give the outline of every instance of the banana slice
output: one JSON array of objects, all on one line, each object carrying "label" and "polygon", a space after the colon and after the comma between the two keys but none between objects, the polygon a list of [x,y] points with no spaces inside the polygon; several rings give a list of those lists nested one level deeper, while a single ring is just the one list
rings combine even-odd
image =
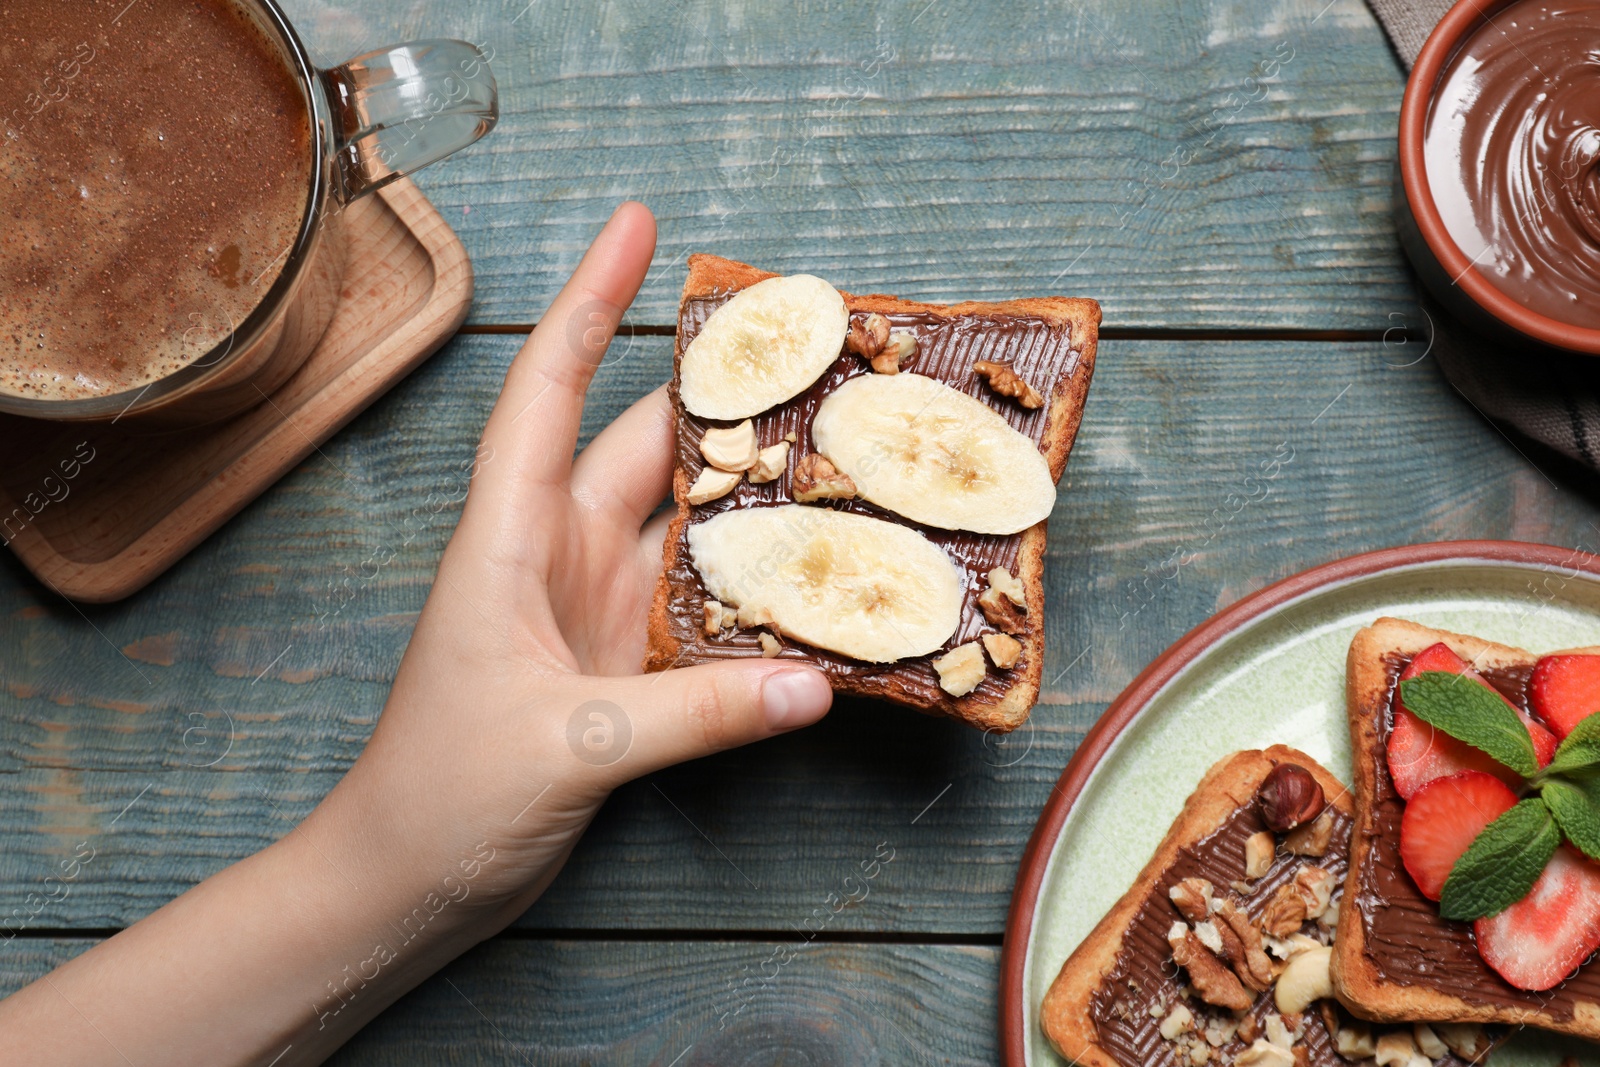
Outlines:
[{"label": "banana slice", "polygon": [[946,642],[959,623],[963,592],[959,575],[944,551],[913,529],[888,521],[816,507],[785,505],[727,511],[688,528],[687,539],[691,557],[711,596],[724,604],[738,604],[740,617],[767,617],[783,636],[861,660],[882,664],[935,651]]},{"label": "banana slice", "polygon": [[767,279],[742,290],[713,312],[684,352],[680,367],[680,398],[689,412],[706,419],[733,420],[752,416],[793,397],[812,385],[841,354],[850,316],[841,295],[824,280],[803,274]]},{"label": "banana slice", "polygon": [[991,534],[1017,533],[1048,517],[1055,502],[1055,485],[1046,460],[1032,440],[1012,428],[998,413],[974,398],[927,376],[903,373],[896,375],[864,375],[845,382],[824,400],[811,424],[816,448],[855,483],[862,498],[912,520],[933,527]]}]

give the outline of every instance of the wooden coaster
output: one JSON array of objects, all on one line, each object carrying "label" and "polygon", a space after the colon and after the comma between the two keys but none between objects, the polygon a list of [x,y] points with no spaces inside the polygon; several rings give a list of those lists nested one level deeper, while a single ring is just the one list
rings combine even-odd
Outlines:
[{"label": "wooden coaster", "polygon": [[65,597],[94,602],[116,601],[143,587],[249,503],[450,338],[466,317],[473,291],[472,269],[462,243],[431,203],[408,181],[400,180],[347,208],[349,252],[342,302],[320,344],[297,373],[262,405],[210,427],[154,432],[115,425],[55,423],[0,415],[0,543],[6,543],[42,582]]}]

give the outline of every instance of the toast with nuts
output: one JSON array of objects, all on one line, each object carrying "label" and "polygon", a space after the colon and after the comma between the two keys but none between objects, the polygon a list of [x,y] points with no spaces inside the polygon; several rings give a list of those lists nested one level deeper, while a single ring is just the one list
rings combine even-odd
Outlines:
[{"label": "toast with nuts", "polygon": [[[1581,689],[1595,694],[1595,702],[1582,704],[1584,715],[1600,706],[1600,648],[1575,649],[1539,656],[1524,650],[1395,618],[1380,618],[1352,639],[1347,666],[1347,707],[1354,759],[1355,816],[1345,899],[1357,901],[1341,924],[1331,973],[1339,996],[1355,1010],[1379,1021],[1400,1018],[1528,1025],[1600,1040],[1600,963],[1589,957],[1600,935],[1600,868],[1563,844],[1545,874],[1557,869],[1573,874],[1577,902],[1596,914],[1564,923],[1538,921],[1539,898],[1558,899],[1540,880],[1524,901],[1475,922],[1443,919],[1436,874],[1430,878],[1431,820],[1474,819],[1473,832],[1529,794],[1513,772],[1412,714],[1398,698],[1399,683],[1431,670],[1465,675],[1491,689],[1520,713],[1542,765],[1573,722],[1561,723],[1558,690],[1547,686],[1543,706],[1538,696],[1546,662],[1590,672]],[[1525,972],[1533,965],[1551,965],[1549,989],[1517,988]],[[1550,955],[1571,937],[1585,938],[1561,960]],[[1438,868],[1453,873],[1461,842]],[[1504,797],[1499,806],[1484,810],[1497,794]]]},{"label": "toast with nuts", "polygon": [[837,692],[878,698],[1003,732],[1022,724],[1038,698],[1044,661],[1043,566],[1047,518],[1080,421],[1094,364],[1100,312],[1093,300],[1050,298],[945,305],[839,292],[807,274],[783,277],[715,256],[694,255],[682,295],[670,392],[676,424],[675,503],[648,627],[645,670],[756,656],[796,660],[822,669]]},{"label": "toast with nuts", "polygon": [[1351,796],[1339,781],[1307,755],[1284,745],[1232,754],[1210,768],[1134,883],[1063,965],[1040,1007],[1041,1026],[1055,1049],[1070,1062],[1091,1067],[1316,1067],[1379,1062],[1454,1067],[1485,1057],[1494,1037],[1481,1027],[1373,1026],[1352,1016],[1333,998],[1329,972],[1332,936],[1340,925],[1340,895],[1353,816]]}]

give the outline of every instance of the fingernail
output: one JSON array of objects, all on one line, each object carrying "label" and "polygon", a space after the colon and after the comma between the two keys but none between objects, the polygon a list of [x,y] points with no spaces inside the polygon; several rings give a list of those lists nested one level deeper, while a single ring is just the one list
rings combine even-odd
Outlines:
[{"label": "fingernail", "polygon": [[782,670],[764,679],[762,690],[763,708],[768,727],[775,731],[789,730],[812,723],[821,718],[831,705],[832,695],[831,687],[821,673],[810,670]]}]

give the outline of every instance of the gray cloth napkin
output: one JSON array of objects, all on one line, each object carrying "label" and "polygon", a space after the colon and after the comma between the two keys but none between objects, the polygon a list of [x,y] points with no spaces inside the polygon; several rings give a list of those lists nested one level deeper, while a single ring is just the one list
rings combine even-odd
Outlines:
[{"label": "gray cloth napkin", "polygon": [[[1481,415],[1595,471],[1600,468],[1600,357],[1564,355],[1533,347],[1521,352],[1486,343],[1473,336],[1427,295],[1421,292],[1421,304],[1433,324],[1432,352],[1447,380]],[[1433,28],[1453,4],[1452,0],[1367,0],[1408,71]]]}]

